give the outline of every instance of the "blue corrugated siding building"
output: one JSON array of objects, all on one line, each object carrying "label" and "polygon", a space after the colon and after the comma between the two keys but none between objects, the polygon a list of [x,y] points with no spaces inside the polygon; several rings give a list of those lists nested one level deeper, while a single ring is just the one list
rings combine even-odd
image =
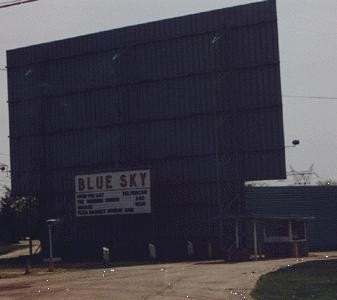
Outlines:
[{"label": "blue corrugated siding building", "polygon": [[311,251],[324,250],[337,250],[337,187],[329,186],[288,186],[286,187],[250,187],[246,189],[247,209],[252,213],[262,216],[281,216],[297,215],[304,216],[312,216],[316,218],[308,223],[308,228],[309,248]]}]

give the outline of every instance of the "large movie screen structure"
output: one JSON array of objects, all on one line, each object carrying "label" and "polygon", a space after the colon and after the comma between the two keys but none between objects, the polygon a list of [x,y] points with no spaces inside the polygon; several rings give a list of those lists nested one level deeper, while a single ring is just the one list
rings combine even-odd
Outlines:
[{"label": "large movie screen structure", "polygon": [[[217,245],[219,230],[216,219],[224,213],[228,201],[236,202],[235,195],[226,192],[240,181],[285,178],[284,147],[276,7],[275,1],[265,1],[97,33],[8,51],[8,72],[12,190],[15,195],[36,195],[40,201],[42,218],[61,217],[63,222],[58,228],[58,242],[60,255],[69,257],[97,253],[100,246],[107,245],[114,249],[113,253],[146,255],[147,242],[157,244],[159,254],[173,256],[183,250],[186,241],[194,241],[196,252],[210,244]],[[114,185],[123,184],[121,175],[129,179],[128,191],[118,191]],[[134,184],[141,182],[144,175],[143,194],[136,194]],[[115,204],[124,198],[133,203],[130,207]],[[132,209],[137,203],[145,208],[135,213]],[[238,207],[232,211],[240,212]]]}]

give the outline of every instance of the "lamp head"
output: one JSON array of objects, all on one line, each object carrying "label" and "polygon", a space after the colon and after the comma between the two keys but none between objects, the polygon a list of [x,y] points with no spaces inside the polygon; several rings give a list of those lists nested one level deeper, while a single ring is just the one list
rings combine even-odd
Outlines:
[{"label": "lamp head", "polygon": [[60,223],[61,221],[59,218],[57,219],[47,219],[46,221],[48,225],[55,225]]}]

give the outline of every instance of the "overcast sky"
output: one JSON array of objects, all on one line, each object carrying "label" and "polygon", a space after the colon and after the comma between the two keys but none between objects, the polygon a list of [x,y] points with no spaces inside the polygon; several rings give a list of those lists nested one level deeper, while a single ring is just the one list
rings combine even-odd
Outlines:
[{"label": "overcast sky", "polygon": [[[220,8],[253,2],[246,0],[88,0],[39,0],[39,1],[12,7],[0,9],[0,69],[6,65],[6,50],[39,43],[136,24]],[[278,10],[282,89],[285,96],[312,96],[337,98],[337,0],[277,0]],[[296,169],[303,170],[314,164],[314,169],[322,179],[337,178],[337,100],[283,97],[285,142],[290,145],[293,139],[298,138],[302,143],[296,148],[286,148],[287,169],[290,164]],[[0,163],[9,164],[9,157],[7,91],[6,71],[0,71]],[[6,179],[0,178],[0,184],[6,183]],[[0,0],[0,4],[8,1]]]}]

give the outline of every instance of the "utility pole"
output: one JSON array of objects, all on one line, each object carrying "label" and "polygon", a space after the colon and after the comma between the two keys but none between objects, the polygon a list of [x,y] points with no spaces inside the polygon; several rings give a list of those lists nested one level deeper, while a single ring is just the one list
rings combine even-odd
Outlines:
[{"label": "utility pole", "polygon": [[[241,131],[241,124],[238,115],[237,105],[231,84],[231,79],[235,69],[233,64],[235,52],[233,50],[233,29],[228,24],[218,33],[214,37],[211,42],[218,62],[219,74],[216,81],[216,97],[214,105],[214,146],[216,170],[216,192],[218,211],[219,227],[218,231],[220,248],[221,252],[229,259],[234,248],[239,249],[241,242],[239,230],[241,226],[238,216],[245,214],[244,191],[244,178],[240,142],[234,133]],[[235,220],[232,216],[236,216]]]},{"label": "utility pole", "polygon": [[289,166],[291,171],[286,173],[288,174],[286,175],[290,175],[292,176],[294,181],[294,185],[310,185],[311,183],[312,177],[313,175],[319,178],[319,177],[316,172],[315,173],[313,169],[314,167],[313,163],[308,170],[298,171],[294,169],[291,165]]}]

